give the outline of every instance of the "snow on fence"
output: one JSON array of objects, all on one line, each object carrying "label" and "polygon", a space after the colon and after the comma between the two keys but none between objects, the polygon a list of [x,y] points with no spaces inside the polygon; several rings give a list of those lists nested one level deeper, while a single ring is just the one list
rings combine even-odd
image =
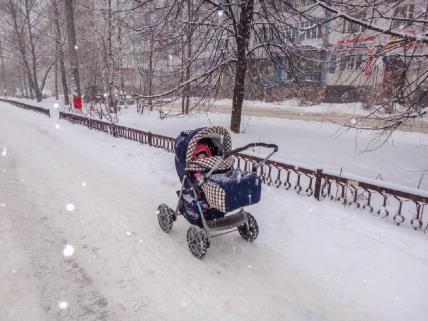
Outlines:
[{"label": "snow on fence", "polygon": [[[417,230],[426,232],[428,228],[428,214],[424,215],[424,210],[428,203],[428,192],[406,188],[363,178],[347,177],[326,172],[321,169],[309,169],[270,160],[256,170],[258,174],[264,184],[287,190],[294,190],[296,193],[316,198],[318,200],[328,199],[339,202],[345,206],[359,208],[390,222],[400,225],[410,226]],[[174,153],[174,138],[147,132],[73,114],[59,112],[60,119],[65,119],[72,123],[80,124],[96,130],[102,131],[116,137],[132,140]],[[250,171],[255,163],[259,162],[261,158],[244,154],[238,154],[235,166],[240,169]]]},{"label": "snow on fence", "polygon": [[40,113],[47,115],[49,118],[50,116],[50,111],[51,110],[40,107],[38,107],[30,105],[20,102],[6,99],[0,98],[0,101],[5,102],[6,102],[15,106],[18,107]]}]

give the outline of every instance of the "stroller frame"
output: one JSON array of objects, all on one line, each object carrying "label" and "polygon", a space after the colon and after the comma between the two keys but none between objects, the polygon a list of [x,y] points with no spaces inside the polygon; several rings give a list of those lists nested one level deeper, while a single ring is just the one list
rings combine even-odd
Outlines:
[{"label": "stroller frame", "polygon": [[[181,181],[181,189],[177,191],[178,201],[175,211],[164,204],[159,205],[157,213],[159,224],[164,232],[169,233],[173,226],[173,222],[177,219],[178,215],[184,215],[179,211],[183,202],[190,202],[184,199],[186,195],[194,198],[190,201],[195,200],[202,223],[202,227],[194,224],[187,219],[192,225],[188,230],[187,235],[187,240],[191,253],[198,258],[205,256],[207,249],[210,245],[210,239],[218,236],[238,230],[243,239],[252,242],[258,237],[258,224],[254,217],[242,207],[232,214],[233,211],[225,213],[223,217],[207,220],[204,214],[198,199],[197,189],[215,172],[223,161],[225,159],[244,150],[251,148],[258,147],[272,148],[274,150],[260,162],[254,164],[252,170],[254,172],[268,160],[272,155],[278,151],[278,146],[274,144],[258,143],[253,143],[233,150],[227,153],[206,174],[202,174],[202,180],[198,182],[193,183],[189,177],[190,171],[187,170]],[[189,186],[186,190],[186,182]]]},{"label": "stroller frame", "polygon": [[[211,220],[206,219],[202,209],[199,202],[197,202],[197,205],[202,222],[203,226],[208,233],[209,238],[210,237],[220,236],[218,235],[211,235],[212,233],[220,231],[231,230],[230,233],[237,229],[237,227],[244,224],[248,224],[248,213],[243,210],[243,208],[239,209],[236,213],[227,215],[221,218],[215,218]],[[175,216],[180,215],[179,210],[180,206],[180,202],[184,201],[183,198],[184,197],[183,192],[186,181],[187,180],[191,185],[190,191],[193,193],[194,200],[197,200],[197,195],[194,184],[193,185],[186,175],[183,178],[181,188],[179,193],[179,197],[177,206],[175,212]]]}]

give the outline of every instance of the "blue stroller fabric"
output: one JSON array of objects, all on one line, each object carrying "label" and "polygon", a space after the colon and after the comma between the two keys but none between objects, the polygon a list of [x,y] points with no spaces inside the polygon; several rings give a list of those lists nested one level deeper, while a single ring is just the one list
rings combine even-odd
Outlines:
[{"label": "blue stroller fabric", "polygon": [[[201,187],[209,206],[223,213],[226,213],[242,207],[254,204],[260,201],[261,195],[261,182],[255,173],[246,172],[239,169],[233,169],[234,158],[230,157],[224,161],[223,167],[220,167],[220,173],[213,173]],[[207,127],[183,132],[177,137],[175,144],[175,163],[178,176],[182,180],[185,174],[189,174],[188,177],[192,182],[192,174],[204,168],[206,173],[215,162],[214,159],[222,159],[219,154],[223,155],[231,150],[231,139],[227,130],[221,127]],[[201,140],[213,137],[218,140],[218,136],[222,136],[221,145],[217,140],[215,148],[219,148],[216,156],[206,159],[205,166],[192,166],[191,156],[196,145]],[[190,184],[185,184],[184,189],[188,189]]]}]

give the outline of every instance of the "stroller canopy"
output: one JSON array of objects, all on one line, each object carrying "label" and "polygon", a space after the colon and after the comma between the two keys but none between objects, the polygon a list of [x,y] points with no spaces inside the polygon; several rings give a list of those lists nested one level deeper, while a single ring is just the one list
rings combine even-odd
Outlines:
[{"label": "stroller canopy", "polygon": [[[177,172],[180,178],[181,179],[185,169],[193,171],[199,171],[208,169],[215,164],[218,159],[223,157],[224,154],[231,151],[232,144],[230,135],[225,128],[217,126],[213,126],[211,127],[200,128],[190,131],[183,131],[177,138],[175,142],[175,151]],[[213,151],[213,157],[201,160],[192,160],[195,149],[199,142],[207,143]],[[219,169],[230,168],[233,164],[234,160],[233,157],[225,161]]]}]

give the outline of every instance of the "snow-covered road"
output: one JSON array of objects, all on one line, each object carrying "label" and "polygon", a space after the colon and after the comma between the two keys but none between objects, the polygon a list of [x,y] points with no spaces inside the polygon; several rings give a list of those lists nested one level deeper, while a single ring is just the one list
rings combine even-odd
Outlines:
[{"label": "snow-covered road", "polygon": [[283,191],[265,188],[262,201],[250,210],[259,220],[261,235],[254,244],[245,243],[237,233],[214,239],[204,260],[195,259],[189,252],[185,239],[188,224],[181,218],[168,236],[159,229],[155,213],[158,204],[164,202],[174,205],[178,182],[173,164],[173,155],[132,142],[118,140],[103,134],[0,103],[0,303],[0,321],[99,320],[235,320],[348,320],[406,320],[423,321],[428,314],[426,301],[428,278],[428,240],[426,235],[404,228],[398,228],[362,212],[343,208],[331,202],[319,202]]}]

